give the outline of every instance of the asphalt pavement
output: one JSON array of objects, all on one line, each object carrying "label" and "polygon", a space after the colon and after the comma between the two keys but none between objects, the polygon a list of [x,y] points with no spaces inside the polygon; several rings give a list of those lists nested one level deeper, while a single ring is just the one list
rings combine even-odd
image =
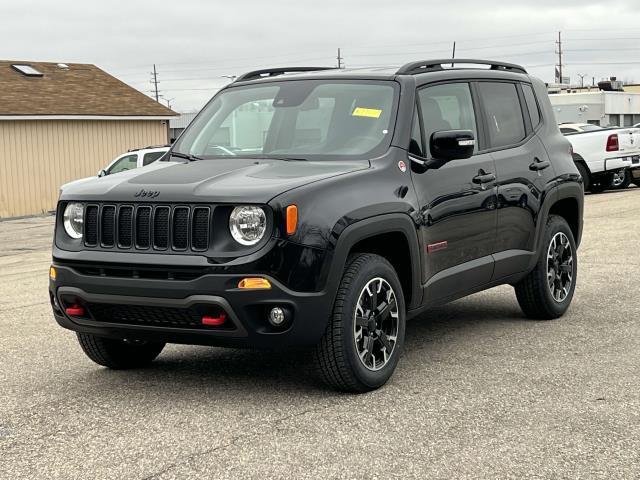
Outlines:
[{"label": "asphalt pavement", "polygon": [[47,291],[53,218],[45,217],[0,222],[0,479],[28,479],[311,478],[640,478],[640,188],[587,196],[583,243],[579,251],[578,285],[572,307],[564,318],[546,323],[527,320],[521,314],[511,287],[504,286],[437,308],[409,323],[404,354],[388,386],[364,395],[344,395],[329,390],[316,382],[309,357],[305,352],[272,352],[169,345],[148,370],[110,371],[91,363],[81,352],[73,333],[59,328],[51,316]]}]

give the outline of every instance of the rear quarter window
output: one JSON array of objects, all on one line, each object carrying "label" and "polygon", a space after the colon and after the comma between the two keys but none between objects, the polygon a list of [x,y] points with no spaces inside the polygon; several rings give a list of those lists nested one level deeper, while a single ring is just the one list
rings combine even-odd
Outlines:
[{"label": "rear quarter window", "polygon": [[541,118],[539,106],[534,92],[532,86],[527,84],[523,84],[522,86],[525,99],[531,120],[532,127],[535,129],[540,124]]}]

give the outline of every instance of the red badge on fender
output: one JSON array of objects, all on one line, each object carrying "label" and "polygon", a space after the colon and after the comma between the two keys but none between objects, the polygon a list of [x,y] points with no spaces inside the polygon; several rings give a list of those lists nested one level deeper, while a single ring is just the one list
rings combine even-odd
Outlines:
[{"label": "red badge on fender", "polygon": [[406,172],[407,168],[406,163],[404,161],[400,160],[398,163],[398,167],[403,173]]}]

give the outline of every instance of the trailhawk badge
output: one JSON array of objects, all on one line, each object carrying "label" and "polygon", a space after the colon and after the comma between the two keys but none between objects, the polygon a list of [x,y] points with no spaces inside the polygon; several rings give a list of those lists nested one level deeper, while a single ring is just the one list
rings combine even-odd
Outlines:
[{"label": "trailhawk badge", "polygon": [[406,164],[404,161],[400,160],[398,163],[398,167],[402,173],[406,172],[407,168]]}]

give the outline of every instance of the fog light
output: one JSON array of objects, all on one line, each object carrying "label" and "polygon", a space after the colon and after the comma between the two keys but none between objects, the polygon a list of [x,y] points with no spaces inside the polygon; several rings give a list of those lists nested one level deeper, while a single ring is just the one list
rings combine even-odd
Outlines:
[{"label": "fog light", "polygon": [[278,327],[282,325],[285,321],[285,313],[283,309],[279,307],[275,307],[270,310],[269,316],[269,320],[272,325]]}]

